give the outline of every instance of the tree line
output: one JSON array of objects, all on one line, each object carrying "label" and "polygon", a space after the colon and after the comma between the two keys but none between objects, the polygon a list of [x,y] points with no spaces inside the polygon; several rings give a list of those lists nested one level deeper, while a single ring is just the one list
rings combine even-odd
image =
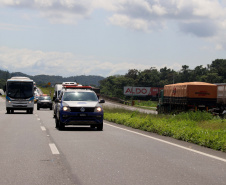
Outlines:
[{"label": "tree line", "polygon": [[108,96],[112,97],[125,98],[123,94],[123,86],[150,87],[164,87],[164,85],[185,82],[191,82],[196,81],[212,83],[226,83],[226,59],[216,59],[206,66],[200,65],[194,68],[195,69],[190,69],[188,65],[182,65],[182,68],[178,71],[165,67],[158,70],[154,67],[147,69],[143,70],[143,71],[135,69],[129,69],[125,75],[120,75],[110,76],[100,81],[100,85],[101,93]]},{"label": "tree line", "polygon": [[55,85],[56,83],[69,82],[76,82],[83,85],[88,85],[95,86],[95,87],[99,86],[99,81],[104,79],[104,77],[100,76],[91,75],[87,76],[84,75],[78,76],[65,77],[52,75],[37,75],[33,76],[29,75],[19,72],[15,72],[11,73],[7,71],[1,70],[0,71],[0,89],[2,89],[6,83],[7,79],[8,79],[15,76],[23,76],[28,77],[31,79],[35,81],[38,86],[42,86],[47,85],[50,81],[51,85]]},{"label": "tree line", "polygon": [[150,87],[164,87],[164,85],[182,82],[187,82],[198,81],[212,83],[226,83],[226,59],[216,59],[209,64],[205,67],[200,65],[191,70],[188,65],[183,65],[181,69],[178,71],[165,67],[158,70],[154,67],[142,71],[135,69],[129,69],[125,75],[118,75],[110,76],[106,78],[99,76],[76,76],[64,78],[60,76],[38,75],[34,76],[30,76],[19,72],[15,73],[11,73],[7,71],[0,70],[0,89],[2,89],[5,84],[7,79],[11,78],[13,76],[26,76],[34,80],[38,84],[46,84],[51,81],[51,84],[60,83],[64,81],[75,81],[84,85],[88,85],[99,86],[102,94],[112,97],[125,98],[123,94],[123,90],[124,86]]}]

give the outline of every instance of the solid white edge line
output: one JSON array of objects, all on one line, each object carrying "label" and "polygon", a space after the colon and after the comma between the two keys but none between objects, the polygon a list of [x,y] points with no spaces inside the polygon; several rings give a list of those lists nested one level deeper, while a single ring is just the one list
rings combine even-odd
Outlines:
[{"label": "solid white edge line", "polygon": [[103,123],[109,126],[113,127],[126,131],[142,136],[155,140],[161,142],[171,145],[176,147],[181,148],[185,150],[187,150],[201,155],[209,157],[214,159],[219,160],[226,163],[226,159],[222,158],[212,155],[202,152],[192,149],[186,147],[173,143],[160,139],[150,136],[137,132],[122,128],[106,123]]},{"label": "solid white edge line", "polygon": [[55,144],[53,143],[49,143],[49,144],[52,154],[60,154]]},{"label": "solid white edge line", "polygon": [[46,128],[43,126],[41,126],[41,130],[44,131],[46,131]]}]

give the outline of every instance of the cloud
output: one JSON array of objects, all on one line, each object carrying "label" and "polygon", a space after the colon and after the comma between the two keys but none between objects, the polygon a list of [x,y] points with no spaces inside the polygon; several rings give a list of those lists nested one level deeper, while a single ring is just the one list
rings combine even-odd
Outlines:
[{"label": "cloud", "polygon": [[187,23],[182,23],[179,25],[181,30],[186,33],[190,33],[199,37],[211,37],[215,35],[218,29],[218,25],[215,24],[217,23],[210,21],[203,22],[205,21],[201,22],[197,22]]},{"label": "cloud", "polygon": [[35,0],[0,0],[0,6],[13,7],[19,9],[35,10],[40,13],[38,14],[42,17],[48,19],[51,23],[64,24],[75,24],[80,20],[87,17],[92,13],[93,9],[92,3],[88,0]]},{"label": "cloud", "polygon": [[0,0],[0,7],[12,7],[25,10],[35,10],[41,17],[46,19],[55,24],[77,24],[79,20],[90,18],[95,11],[101,9],[110,13],[109,17],[107,19],[111,24],[133,30],[143,31],[149,33],[155,31],[160,31],[169,27],[172,23],[177,25],[180,31],[186,34],[191,34],[197,37],[204,38],[221,45],[224,46],[226,42],[225,34],[226,30],[225,22],[226,20],[226,0],[220,0],[163,0],[101,0],[39,0]]},{"label": "cloud", "polygon": [[127,28],[129,28],[135,30],[139,30],[147,32],[149,32],[149,23],[146,21],[142,19],[132,19],[128,16],[124,15],[116,14],[110,18],[109,19],[109,20],[112,24]]},{"label": "cloud", "polygon": [[54,75],[59,75],[67,77],[67,76],[88,75],[93,75],[108,76],[118,74],[124,74],[130,69],[135,69],[142,70],[147,69],[151,67],[156,67],[158,66],[153,66],[134,63],[125,62],[119,63],[114,63],[107,61],[103,61],[95,59],[92,57],[78,57],[71,53],[53,52],[49,52],[37,51],[26,49],[14,49],[6,47],[0,47],[0,69],[7,70],[11,72],[22,72],[31,75],[37,75],[41,74]]},{"label": "cloud", "polygon": [[109,23],[119,26],[134,30],[145,31],[143,32],[158,31],[167,28],[171,23],[176,24],[181,32],[205,39],[209,41],[213,42],[217,45],[222,45],[226,49],[225,44],[226,46],[226,28],[225,24],[226,18],[226,13],[225,0],[220,2],[217,0],[174,0],[131,0],[118,0],[111,3],[115,6],[111,10],[113,14],[109,19]]},{"label": "cloud", "polygon": [[[194,24],[194,22],[202,24],[204,26],[206,21],[213,22],[218,22],[226,19],[226,15],[225,0],[221,1],[215,0],[166,0],[107,0],[92,0],[94,1],[86,0],[17,0],[0,0],[0,6],[4,6],[27,9],[33,9],[39,12],[40,16],[47,18],[50,22],[55,23],[76,24],[80,20],[91,16],[94,11],[98,9],[103,9],[112,12],[112,16],[108,20],[113,24],[131,29],[147,31],[147,30],[163,29],[167,21],[176,21],[179,23]],[[190,32],[193,32],[192,27]],[[187,28],[186,32],[189,31]]]}]

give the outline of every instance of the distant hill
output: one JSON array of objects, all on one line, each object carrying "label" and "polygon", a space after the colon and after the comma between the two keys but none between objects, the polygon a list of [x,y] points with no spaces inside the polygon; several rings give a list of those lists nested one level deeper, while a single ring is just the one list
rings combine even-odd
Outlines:
[{"label": "distant hill", "polygon": [[[15,72],[11,73],[7,72],[8,74],[7,78],[13,77],[16,76],[24,76],[28,77],[32,79],[36,82],[37,85],[41,85],[46,84],[50,82],[53,85],[57,83],[68,82],[68,81],[72,82],[76,82],[83,85],[88,85],[99,86],[99,81],[103,80],[104,78],[105,77],[92,75],[87,76],[83,75],[79,76],[63,77],[62,76],[46,75],[37,75],[33,76],[29,75],[19,72]],[[4,80],[6,80],[5,78],[6,74],[5,76],[6,71],[4,71],[0,70],[0,80],[1,78],[1,73],[4,74]]]}]

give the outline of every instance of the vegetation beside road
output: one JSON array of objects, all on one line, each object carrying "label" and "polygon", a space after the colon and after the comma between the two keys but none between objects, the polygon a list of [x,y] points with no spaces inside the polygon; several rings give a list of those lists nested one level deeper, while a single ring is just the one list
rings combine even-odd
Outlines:
[{"label": "vegetation beside road", "polygon": [[152,115],[143,113],[135,112],[123,109],[112,108],[104,107],[104,119],[113,122],[134,128],[142,130],[156,133],[160,135],[172,137],[176,139],[185,141],[193,143],[210,148],[226,152],[226,119],[223,120],[217,117],[214,117],[210,114],[206,112],[191,112],[181,113],[177,115]]},{"label": "vegetation beside road", "polygon": [[[178,71],[166,67],[160,68],[160,71],[154,67],[152,67],[149,69],[140,70],[136,69],[131,69],[124,75],[118,75],[110,76],[100,81],[101,94],[111,97],[119,98],[127,101],[131,99],[131,96],[125,96],[123,90],[125,86],[140,87],[163,87],[168,84],[184,82],[189,82],[198,81],[212,83],[226,83],[226,59],[216,59],[209,64],[205,67],[201,65],[197,66],[193,69],[191,69],[186,65],[182,65],[182,68]],[[142,99],[149,100],[151,99],[150,95]],[[132,100],[142,98],[134,96]]]},{"label": "vegetation beside road", "polygon": [[37,87],[40,88],[43,94],[47,94],[48,95],[52,98],[54,93],[54,87],[39,87],[41,86]]},{"label": "vegetation beside road", "polygon": [[150,101],[135,100],[135,102],[134,106],[136,107],[143,108],[147,109],[156,110],[157,104],[158,106],[158,101],[152,101],[148,100]]}]

